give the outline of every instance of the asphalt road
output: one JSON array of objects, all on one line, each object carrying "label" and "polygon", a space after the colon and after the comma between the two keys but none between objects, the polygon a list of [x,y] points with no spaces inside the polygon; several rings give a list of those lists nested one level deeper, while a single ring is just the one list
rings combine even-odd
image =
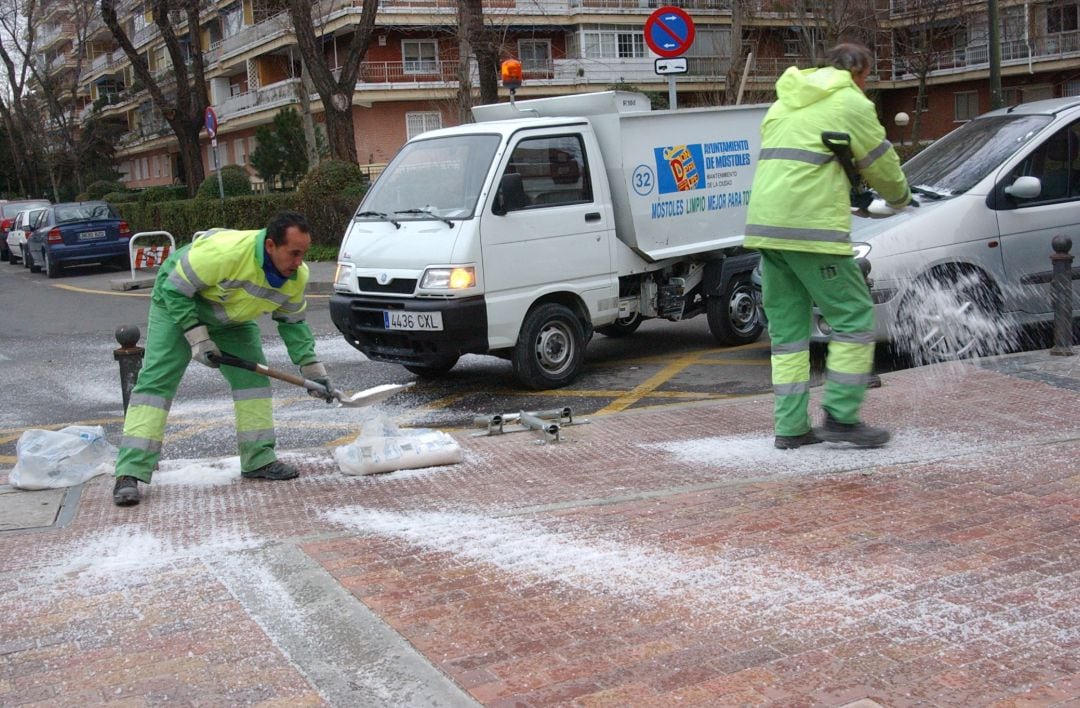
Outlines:
[{"label": "asphalt road", "polygon": [[[475,417],[529,410],[571,407],[578,419],[638,408],[761,393],[770,389],[767,338],[741,348],[720,348],[714,343],[703,317],[679,323],[648,321],[632,336],[615,340],[596,334],[587,351],[585,373],[573,386],[555,391],[535,392],[522,390],[513,378],[510,362],[492,357],[466,356],[443,380],[419,380],[399,366],[369,361],[346,343],[330,322],[327,295],[311,295],[308,320],[318,340],[317,348],[336,386],[349,393],[380,384],[418,381],[416,386],[373,409],[354,410],[331,407],[286,384],[274,381],[276,422],[280,450],[342,444],[355,438],[365,424],[452,429],[471,428]],[[72,424],[104,425],[109,441],[118,442],[122,425],[122,401],[114,332],[119,325],[135,325],[145,332],[149,290],[116,291],[109,288],[109,279],[128,278],[128,272],[94,266],[69,270],[56,280],[4,262],[0,264],[0,361],[4,393],[0,401],[0,466],[16,462],[15,443],[26,428],[57,428]],[[218,372],[193,363],[184,378],[170,415],[164,458],[189,458],[230,455],[235,453],[232,407],[226,384]],[[269,317],[260,322],[270,366],[295,371]]]}]

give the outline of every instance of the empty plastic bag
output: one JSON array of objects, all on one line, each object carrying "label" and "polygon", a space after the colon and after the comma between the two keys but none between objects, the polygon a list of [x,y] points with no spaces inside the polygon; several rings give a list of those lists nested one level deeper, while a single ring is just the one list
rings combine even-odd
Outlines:
[{"label": "empty plastic bag", "polygon": [[17,461],[9,476],[9,483],[16,488],[31,490],[68,487],[78,485],[99,474],[109,472],[115,462],[117,449],[106,440],[103,428],[99,426],[70,426],[56,431],[29,429],[22,434],[16,445]]}]

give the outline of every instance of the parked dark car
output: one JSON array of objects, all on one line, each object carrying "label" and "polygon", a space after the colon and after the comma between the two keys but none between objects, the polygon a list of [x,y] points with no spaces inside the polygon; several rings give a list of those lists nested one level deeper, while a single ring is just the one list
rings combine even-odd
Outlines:
[{"label": "parked dark car", "polygon": [[121,219],[114,209],[103,200],[57,204],[48,208],[33,232],[28,236],[26,246],[27,264],[32,272],[44,271],[49,278],[59,277],[64,266],[89,263],[115,263],[124,268],[129,267],[129,253],[128,248],[131,232],[127,222]]},{"label": "parked dark car", "polygon": [[8,261],[10,257],[9,247],[7,243],[7,235],[13,224],[17,215],[23,210],[38,207],[49,206],[50,202],[46,200],[16,200],[0,202],[0,261]]}]

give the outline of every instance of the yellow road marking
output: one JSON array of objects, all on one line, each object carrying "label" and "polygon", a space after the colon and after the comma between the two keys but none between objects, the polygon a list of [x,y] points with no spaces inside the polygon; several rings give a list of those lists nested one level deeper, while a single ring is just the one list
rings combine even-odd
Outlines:
[{"label": "yellow road marking", "polygon": [[597,414],[605,414],[624,410],[662,385],[671,378],[699,360],[702,352],[697,352],[692,354],[679,357],[646,380],[598,411]]}]

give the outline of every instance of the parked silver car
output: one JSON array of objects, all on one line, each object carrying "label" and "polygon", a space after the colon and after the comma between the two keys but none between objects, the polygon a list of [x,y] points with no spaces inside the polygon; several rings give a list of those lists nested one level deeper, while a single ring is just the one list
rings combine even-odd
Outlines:
[{"label": "parked silver car", "polygon": [[[979,116],[929,146],[902,166],[921,206],[883,218],[855,217],[852,232],[858,255],[869,260],[878,341],[891,341],[923,361],[937,361],[1006,350],[1018,326],[1052,320],[1050,288],[1052,237],[1063,233],[1080,245],[1080,98],[1072,97],[1023,104]],[[816,313],[814,339],[828,340],[829,325]],[[1073,268],[1074,307],[1080,308],[1080,279]]]},{"label": "parked silver car", "polygon": [[21,210],[16,216],[10,228],[4,236],[9,252],[9,262],[14,265],[21,261],[24,266],[28,266],[25,255],[25,247],[27,236],[35,227],[47,208],[44,207]]}]

